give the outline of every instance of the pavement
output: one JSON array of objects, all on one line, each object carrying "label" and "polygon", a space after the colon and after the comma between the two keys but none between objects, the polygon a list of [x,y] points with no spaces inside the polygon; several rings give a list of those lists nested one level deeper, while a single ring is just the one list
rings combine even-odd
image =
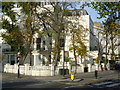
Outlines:
[{"label": "pavement", "polygon": [[43,86],[44,88],[43,84],[45,85],[46,83],[48,87],[48,83],[52,85],[52,84],[56,85],[55,84],[57,85],[58,82],[60,85],[67,85],[82,86],[87,85],[91,83],[99,82],[107,80],[112,80],[110,79],[114,80],[118,79],[118,72],[109,70],[107,71],[100,71],[98,72],[98,76],[97,80],[94,76],[94,72],[90,72],[82,73],[75,74],[75,79],[73,81],[70,79],[70,75],[66,75],[63,77],[62,75],[52,76],[47,77],[49,76],[40,77],[42,76],[30,76],[20,75],[20,78],[17,78],[17,74],[7,73],[2,73],[2,81],[3,87],[6,82],[9,86],[9,83],[16,83],[14,84],[20,83],[18,84],[25,82],[23,83],[28,83],[28,87],[30,83],[31,84],[35,84],[38,85],[36,84],[40,83],[42,88]]}]

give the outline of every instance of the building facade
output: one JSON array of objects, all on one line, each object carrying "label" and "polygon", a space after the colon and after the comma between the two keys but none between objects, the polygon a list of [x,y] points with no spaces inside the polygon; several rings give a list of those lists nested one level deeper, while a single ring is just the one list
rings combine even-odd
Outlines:
[{"label": "building facade", "polygon": [[[76,29],[81,25],[88,30],[83,32],[86,34],[85,40],[86,38],[86,41],[83,41],[86,47],[87,47],[87,51],[88,55],[84,58],[83,58],[81,62],[81,57],[77,56],[77,63],[80,65],[85,63],[86,65],[88,64],[92,65],[94,64],[94,60],[98,57],[98,51],[97,47],[98,43],[95,35],[94,34],[94,27],[93,22],[90,16],[91,15],[88,15],[87,11],[80,9],[76,10],[69,10],[71,14],[70,15],[66,15],[65,18],[66,18],[74,24],[74,29]],[[52,48],[53,48],[54,40],[56,37],[56,35],[46,36],[42,37],[37,33],[35,33],[33,40],[32,49],[33,47],[32,54],[32,60],[33,66],[48,66],[53,63],[53,56],[51,52]],[[72,43],[71,38],[72,38],[72,34],[69,29],[65,36],[60,41],[65,43],[64,50],[65,51],[61,50],[61,57],[59,63],[58,61],[58,65],[62,66],[64,61],[64,55],[65,53],[66,57],[69,57],[73,60],[71,61],[75,61],[74,56],[74,55],[73,51],[70,51],[70,48]],[[5,62],[3,63],[8,63],[13,64],[17,63],[17,56],[13,51],[12,53],[12,49],[9,45],[8,49],[10,49],[10,53],[6,52],[4,52],[5,49],[4,48],[2,52],[7,55],[7,59],[5,58],[4,57]],[[49,10],[53,10],[51,5],[46,5],[45,7],[51,9]],[[24,64],[29,63],[29,61],[27,58],[24,63]],[[18,9],[15,8],[14,11],[15,9],[19,14],[21,13],[17,11]],[[85,67],[89,67],[84,65],[83,65]],[[42,12],[40,11],[38,10],[38,12]],[[43,29],[42,27],[41,30]],[[1,46],[4,47],[6,46]],[[28,56],[29,58],[29,55]],[[90,70],[90,67],[89,68]]]}]

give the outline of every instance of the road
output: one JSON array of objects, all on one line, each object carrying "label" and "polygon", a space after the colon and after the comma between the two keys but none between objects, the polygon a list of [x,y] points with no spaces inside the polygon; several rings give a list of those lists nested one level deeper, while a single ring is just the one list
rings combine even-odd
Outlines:
[{"label": "road", "polygon": [[120,79],[119,81],[117,80],[107,80],[107,81],[96,83],[89,84],[88,87],[95,88],[120,88]]},{"label": "road", "polygon": [[63,78],[62,76],[48,77],[39,77],[25,76],[21,75],[21,78],[17,78],[17,75],[15,74],[9,74],[3,73],[2,76],[3,74],[2,80],[3,78],[2,83],[2,87],[3,89],[8,88],[13,88],[11,89],[18,88],[54,88],[55,90],[59,89],[64,90],[64,89],[77,88],[100,88],[104,87],[107,88],[114,87],[112,88],[120,86],[120,82],[118,80],[118,72],[114,71],[105,71],[103,72],[99,72],[98,75],[98,79],[95,79],[94,74],[95,73],[84,73],[76,74],[76,79],[73,81],[71,81],[69,77]]}]

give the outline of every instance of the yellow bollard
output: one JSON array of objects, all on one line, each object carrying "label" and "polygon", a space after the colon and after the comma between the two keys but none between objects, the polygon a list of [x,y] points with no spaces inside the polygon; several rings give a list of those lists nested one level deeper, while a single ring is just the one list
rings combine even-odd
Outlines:
[{"label": "yellow bollard", "polygon": [[73,72],[72,74],[71,72],[71,80],[73,81],[75,77]]}]

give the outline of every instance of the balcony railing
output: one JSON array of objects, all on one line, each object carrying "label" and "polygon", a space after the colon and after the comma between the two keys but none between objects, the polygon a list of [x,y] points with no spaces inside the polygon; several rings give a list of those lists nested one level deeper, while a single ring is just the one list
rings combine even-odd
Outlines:
[{"label": "balcony railing", "polygon": [[2,52],[11,52],[16,51],[14,49],[6,48],[7,49],[2,49]]},{"label": "balcony railing", "polygon": [[33,50],[44,51],[51,50],[51,48],[45,49],[47,48],[33,48]]}]

